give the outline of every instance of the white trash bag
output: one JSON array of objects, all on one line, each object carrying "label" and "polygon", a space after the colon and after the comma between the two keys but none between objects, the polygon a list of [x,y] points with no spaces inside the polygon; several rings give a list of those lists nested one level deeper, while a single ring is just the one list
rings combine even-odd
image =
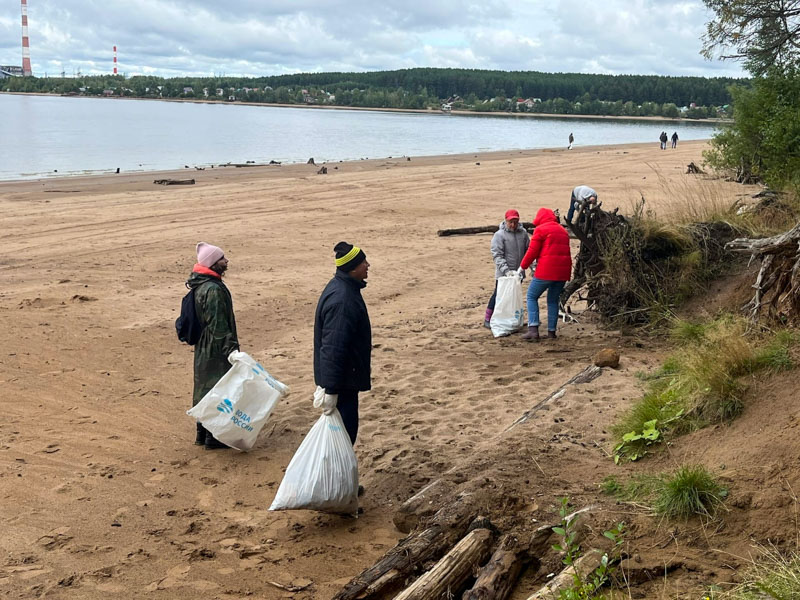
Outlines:
[{"label": "white trash bag", "polygon": [[358,469],[356,456],[338,409],[330,415],[323,414],[311,429],[290,461],[275,498],[270,507],[270,511],[305,509],[334,513],[358,515]]},{"label": "white trash bag", "polygon": [[227,357],[232,367],[200,401],[186,413],[193,417],[200,423],[219,441],[240,451],[248,451],[254,446],[259,433],[265,424],[279,399],[288,392],[288,387],[275,379],[256,361],[245,352],[235,351]]},{"label": "white trash bag", "polygon": [[497,279],[497,291],[495,308],[490,320],[491,331],[495,337],[507,336],[523,327],[524,315],[524,305],[521,280],[514,271],[505,276]]}]

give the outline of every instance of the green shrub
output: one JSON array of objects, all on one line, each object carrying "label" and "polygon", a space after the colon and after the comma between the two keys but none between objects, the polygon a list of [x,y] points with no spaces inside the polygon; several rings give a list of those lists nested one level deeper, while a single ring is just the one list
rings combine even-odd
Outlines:
[{"label": "green shrub", "polygon": [[654,508],[657,513],[669,518],[680,518],[687,519],[694,516],[713,517],[722,505],[727,492],[703,466],[682,466],[671,476],[664,479],[658,491],[654,504]]}]

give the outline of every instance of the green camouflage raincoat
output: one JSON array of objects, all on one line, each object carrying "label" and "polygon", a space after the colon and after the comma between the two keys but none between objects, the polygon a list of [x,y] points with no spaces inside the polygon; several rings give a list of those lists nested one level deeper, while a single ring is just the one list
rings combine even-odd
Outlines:
[{"label": "green camouflage raincoat", "polygon": [[195,290],[195,306],[198,317],[205,327],[194,350],[194,383],[193,406],[197,404],[205,395],[231,367],[227,359],[228,355],[239,347],[231,294],[220,278],[205,274],[193,272],[186,285]]}]

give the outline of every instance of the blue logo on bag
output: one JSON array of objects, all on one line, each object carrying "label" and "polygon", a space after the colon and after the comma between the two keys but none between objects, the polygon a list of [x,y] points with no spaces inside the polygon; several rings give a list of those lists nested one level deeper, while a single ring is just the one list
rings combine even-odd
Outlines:
[{"label": "blue logo on bag", "polygon": [[224,413],[233,413],[233,408],[232,403],[229,399],[225,398],[221,403],[217,405],[217,410]]}]

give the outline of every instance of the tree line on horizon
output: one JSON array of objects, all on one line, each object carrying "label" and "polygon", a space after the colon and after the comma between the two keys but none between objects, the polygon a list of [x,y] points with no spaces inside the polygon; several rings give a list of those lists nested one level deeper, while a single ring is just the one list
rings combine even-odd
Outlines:
[{"label": "tree line on horizon", "polygon": [[356,73],[307,73],[249,78],[237,77],[185,77],[165,78],[150,76],[99,75],[76,78],[6,78],[0,85],[3,91],[49,93],[72,95],[110,95],[150,98],[206,98],[211,100],[289,104],[323,104],[358,107],[416,109],[438,109],[443,102],[451,101],[453,108],[476,111],[628,116],[652,116],[702,118],[724,115],[724,108],[731,103],[729,88],[732,84],[747,84],[747,80],[723,77],[713,78],[645,75],[607,75],[568,73],[519,72],[444,68],[415,68],[399,70]]}]

